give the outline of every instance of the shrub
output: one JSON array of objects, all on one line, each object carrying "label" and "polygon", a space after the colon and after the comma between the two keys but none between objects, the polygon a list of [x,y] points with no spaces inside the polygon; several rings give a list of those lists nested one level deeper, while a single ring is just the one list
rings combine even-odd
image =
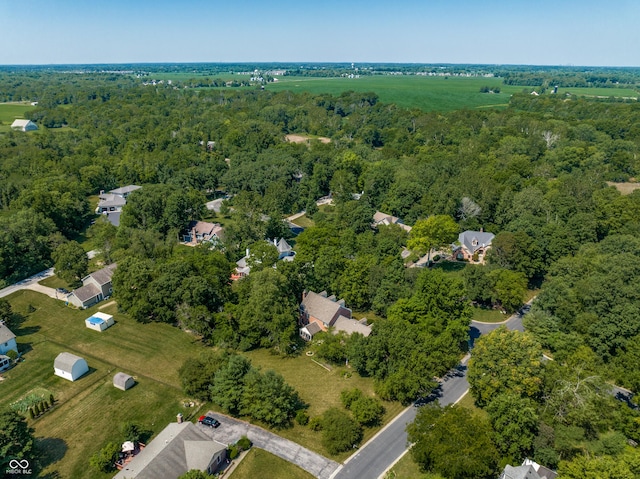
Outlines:
[{"label": "shrub", "polygon": [[309,420],[308,424],[309,428],[313,431],[321,431],[323,427],[323,424],[322,417],[317,416],[319,417],[314,417]]},{"label": "shrub", "polygon": [[324,446],[330,454],[336,454],[350,449],[359,443],[362,437],[362,427],[346,413],[336,408],[331,408],[324,413],[322,423],[323,429],[322,442]]},{"label": "shrub", "polygon": [[33,410],[33,408],[29,408],[29,413],[30,419],[34,419],[35,418],[35,414]]},{"label": "shrub", "polygon": [[236,443],[236,445],[240,451],[245,451],[250,449],[252,445],[252,443],[248,438],[247,436],[242,436]]},{"label": "shrub", "polygon": [[340,395],[342,403],[346,409],[350,409],[353,402],[361,398],[363,395],[362,391],[356,388],[350,390],[343,390]]},{"label": "shrub", "polygon": [[49,401],[52,406],[54,405],[54,397],[52,393],[51,393],[49,397]]},{"label": "shrub", "polygon": [[238,456],[240,452],[237,446],[235,445],[230,445],[228,449],[228,456],[230,460],[233,460],[238,457]]},{"label": "shrub", "polygon": [[18,355],[16,351],[12,349],[6,352],[6,356],[10,358],[11,361],[15,361],[17,359]]},{"label": "shrub", "polygon": [[28,313],[32,313],[36,311],[36,308],[31,304],[30,303],[27,307],[27,311]]},{"label": "shrub", "polygon": [[379,424],[385,410],[384,407],[378,399],[372,397],[362,396],[351,403],[351,410],[356,421],[362,425],[369,426],[373,426]]},{"label": "shrub", "polygon": [[437,262],[442,258],[438,255],[435,255],[433,258],[433,262]]},{"label": "shrub", "polygon": [[297,423],[303,426],[307,425],[309,422],[309,417],[305,410],[302,410],[302,409],[297,411],[296,416],[295,418]]},{"label": "shrub", "polygon": [[37,402],[36,408],[38,415],[41,415],[44,411],[43,407],[41,402],[39,402],[38,404]]},{"label": "shrub", "polygon": [[115,462],[120,451],[120,445],[116,443],[110,442],[98,452],[91,456],[89,463],[91,467],[101,472],[105,472],[106,473],[115,470]]}]

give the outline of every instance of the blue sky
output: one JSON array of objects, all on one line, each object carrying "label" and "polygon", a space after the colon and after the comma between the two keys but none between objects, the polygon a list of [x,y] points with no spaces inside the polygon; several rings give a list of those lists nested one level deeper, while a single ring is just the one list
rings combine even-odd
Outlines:
[{"label": "blue sky", "polygon": [[383,2],[379,0],[273,1],[165,0],[0,0],[0,64],[127,63],[136,62],[366,62],[465,63],[616,66],[640,66],[640,0],[622,0],[612,3],[601,0],[541,0],[524,2],[520,0],[399,0]]}]

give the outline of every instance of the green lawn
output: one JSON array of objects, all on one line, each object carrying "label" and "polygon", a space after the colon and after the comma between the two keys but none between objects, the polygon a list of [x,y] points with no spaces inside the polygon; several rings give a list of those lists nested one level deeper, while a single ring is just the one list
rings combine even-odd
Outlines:
[{"label": "green lawn", "polygon": [[406,453],[388,472],[384,479],[429,479],[429,474],[422,473],[419,469],[417,464],[413,460],[411,453]]},{"label": "green lawn", "polygon": [[[99,308],[80,311],[65,307],[63,303],[31,291],[23,290],[9,297],[13,310],[25,316],[25,320],[15,331],[20,350],[24,352],[24,361],[6,373],[0,387],[3,403],[9,404],[25,396],[37,386],[51,391],[56,399],[56,407],[38,419],[30,421],[44,453],[45,474],[51,473],[53,477],[98,479],[110,477],[114,474],[101,475],[88,468],[88,458],[108,441],[117,439],[120,425],[127,420],[133,420],[156,433],[162,429],[181,412],[189,419],[196,412],[182,407],[183,397],[178,378],[177,370],[186,357],[196,354],[201,347],[194,338],[177,329],[165,324],[139,324],[125,315],[117,313],[115,304],[102,303],[103,311],[114,315],[117,324],[101,333],[85,328],[84,319]],[[53,375],[53,360],[63,350],[85,357],[90,367],[90,373],[73,383]],[[118,370],[133,375],[137,382],[136,386],[124,393],[111,385],[113,376]],[[29,304],[36,310],[28,314]]]},{"label": "green lawn", "polygon": [[32,106],[27,102],[16,103],[12,102],[10,103],[0,103],[0,132],[7,132],[11,130],[10,126],[15,119],[25,119],[25,112],[36,108]]},{"label": "green lawn", "polygon": [[56,275],[54,275],[49,277],[38,282],[40,284],[48,287],[55,288],[64,288],[70,290],[72,289],[69,284],[65,281],[61,279]]},{"label": "green lawn", "polygon": [[[341,390],[358,388],[366,394],[373,395],[373,381],[369,378],[362,378],[354,371],[345,367],[331,367],[330,371],[313,361],[323,362],[315,356],[310,357],[303,353],[299,356],[291,358],[284,358],[273,354],[265,350],[255,350],[245,354],[251,359],[253,366],[259,366],[264,370],[273,369],[282,374],[286,381],[298,391],[302,399],[309,404],[308,413],[310,417],[318,416],[331,407],[343,408],[340,398]],[[293,428],[278,431],[279,434],[327,457],[331,457],[321,444],[321,433],[313,431],[296,423]],[[383,420],[383,424],[387,423],[400,413],[404,408],[399,402],[383,402],[386,410]],[[364,435],[363,444],[377,432],[380,428],[367,428]],[[351,455],[351,450],[331,458],[340,461],[345,459]]]},{"label": "green lawn", "polygon": [[478,307],[473,307],[472,320],[481,322],[492,323],[498,323],[507,320],[511,315],[501,313],[501,311],[493,309]]},{"label": "green lawn", "polygon": [[264,479],[312,479],[314,476],[295,465],[263,450],[256,448],[251,448],[241,462],[229,477],[231,479],[253,479],[257,478]]},{"label": "green lawn", "polygon": [[309,218],[305,215],[304,215],[300,217],[291,222],[303,228],[306,228],[313,227],[315,224],[313,220]]}]

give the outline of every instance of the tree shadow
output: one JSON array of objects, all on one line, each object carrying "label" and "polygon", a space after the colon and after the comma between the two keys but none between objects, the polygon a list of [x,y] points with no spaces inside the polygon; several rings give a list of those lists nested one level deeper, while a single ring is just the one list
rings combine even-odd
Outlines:
[{"label": "tree shadow", "polygon": [[[38,464],[41,469],[43,469],[61,460],[65,455],[68,449],[67,443],[63,439],[57,438],[37,438],[35,442],[36,448],[39,455],[38,460]],[[58,472],[53,472],[46,475],[37,477],[45,477],[51,479],[59,477]]]},{"label": "tree shadow", "polygon": [[478,328],[472,325],[469,330],[469,335],[468,348],[469,352],[473,347],[476,340],[480,337],[481,333]]}]

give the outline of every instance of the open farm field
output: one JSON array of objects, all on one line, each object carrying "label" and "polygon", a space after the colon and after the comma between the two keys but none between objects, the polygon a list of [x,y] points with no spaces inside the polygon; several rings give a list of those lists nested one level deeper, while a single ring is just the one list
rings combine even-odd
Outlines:
[{"label": "open farm field", "polygon": [[184,82],[194,79],[220,79],[228,81],[236,80],[241,81],[250,79],[250,75],[242,75],[230,72],[205,72],[199,71],[197,72],[183,71],[177,72],[156,72],[150,73],[148,77],[143,77],[141,81],[154,80],[168,80]]},{"label": "open farm field", "polygon": [[25,112],[34,108],[29,103],[21,102],[22,103],[14,102],[8,103],[0,103],[0,132],[10,131],[10,126],[15,119],[20,119],[25,118],[24,114]]},{"label": "open farm field", "polygon": [[[504,86],[499,78],[428,77],[418,76],[364,76],[356,79],[335,78],[283,77],[276,83],[269,83],[265,89],[276,91],[290,90],[294,92],[301,92],[305,91],[316,94],[323,93],[337,95],[350,90],[361,92],[375,92],[383,103],[394,103],[403,108],[417,108],[427,111],[451,111],[464,108],[505,107],[509,101],[510,94],[523,91],[522,86]],[[479,92],[482,86],[500,87],[501,92],[497,94]]]},{"label": "open farm field", "polygon": [[558,90],[558,94],[562,94],[569,93],[577,96],[596,97],[607,98],[611,97],[620,98],[638,98],[640,94],[638,91],[628,88],[598,88],[560,87]]}]

